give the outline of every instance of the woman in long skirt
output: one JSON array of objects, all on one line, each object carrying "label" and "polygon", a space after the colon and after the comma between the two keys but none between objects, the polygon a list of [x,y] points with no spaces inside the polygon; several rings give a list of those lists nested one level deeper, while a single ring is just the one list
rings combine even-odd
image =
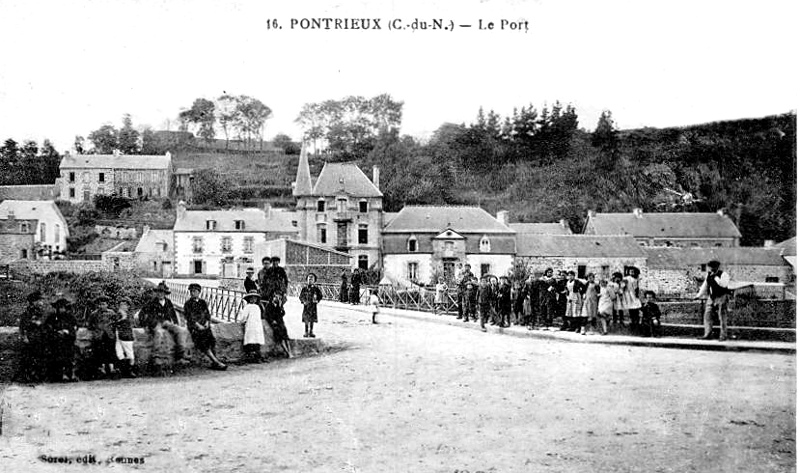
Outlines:
[{"label": "woman in long skirt", "polygon": [[595,326],[598,310],[599,287],[595,282],[595,277],[593,273],[588,273],[587,278],[583,306],[581,315],[583,324],[581,328],[581,333],[585,334],[587,325]]},{"label": "woman in long skirt", "polygon": [[258,362],[262,361],[261,352],[261,348],[265,343],[264,330],[262,322],[262,315],[260,303],[260,294],[256,291],[251,291],[246,294],[244,298],[247,303],[243,309],[240,315],[244,321],[244,341],[243,341],[246,359],[251,362]]}]

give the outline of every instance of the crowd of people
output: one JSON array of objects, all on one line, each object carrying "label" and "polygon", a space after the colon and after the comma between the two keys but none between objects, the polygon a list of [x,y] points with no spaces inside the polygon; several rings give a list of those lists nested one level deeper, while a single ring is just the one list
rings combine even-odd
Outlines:
[{"label": "crowd of people", "polygon": [[[574,271],[560,271],[556,274],[551,267],[539,275],[532,273],[525,280],[511,281],[510,277],[487,275],[477,278],[468,263],[457,279],[457,319],[466,322],[479,322],[482,329],[486,330],[487,323],[501,327],[508,327],[512,325],[525,326],[528,330],[558,328],[563,331],[572,331],[582,334],[593,333],[608,334],[610,326],[627,326],[633,334],[656,337],[660,335],[661,315],[653,291],[639,291],[639,270],[634,267],[629,268],[626,275],[615,271],[608,280],[602,278],[598,281],[592,272],[579,279]],[[436,286],[435,300],[438,313],[443,303],[443,294],[447,287],[441,278]]]}]

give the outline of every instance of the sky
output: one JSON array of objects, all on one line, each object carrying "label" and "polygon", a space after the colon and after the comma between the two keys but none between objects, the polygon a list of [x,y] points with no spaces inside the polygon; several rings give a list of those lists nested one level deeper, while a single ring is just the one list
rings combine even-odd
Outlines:
[{"label": "sky", "polygon": [[[77,134],[85,136],[107,122],[119,127],[123,113],[131,114],[135,125],[163,129],[198,97],[213,99],[225,93],[255,96],[274,111],[264,134],[268,139],[281,132],[299,140],[302,132],[294,122],[303,104],[353,95],[371,97],[385,92],[404,103],[402,133],[424,138],[445,122],[468,123],[475,119],[479,106],[506,116],[519,106],[570,103],[576,107],[582,128],[593,130],[601,110],[610,110],[619,128],[679,126],[712,121],[777,114],[797,109],[799,80],[795,29],[799,2],[793,0],[739,1],[504,0],[304,1],[154,1],[118,0],[31,1],[0,0],[0,140],[50,139],[61,152],[70,149]],[[302,30],[299,20],[318,18],[378,18],[381,30]],[[436,19],[473,26],[446,31],[387,29],[394,20],[409,27],[414,20]],[[501,20],[527,25],[527,29],[501,29]],[[276,19],[281,29],[267,28]]]}]

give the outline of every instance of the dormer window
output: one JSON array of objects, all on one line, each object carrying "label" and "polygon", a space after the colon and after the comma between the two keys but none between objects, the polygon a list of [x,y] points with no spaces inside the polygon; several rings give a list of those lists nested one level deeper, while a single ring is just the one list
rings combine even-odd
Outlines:
[{"label": "dormer window", "polygon": [[480,241],[479,248],[480,252],[490,252],[491,250],[491,245],[488,236],[484,235],[481,239]]},{"label": "dormer window", "polygon": [[29,224],[28,222],[22,222],[20,225],[20,229],[21,233],[29,233],[30,229]]},{"label": "dormer window", "polygon": [[367,213],[368,209],[368,202],[366,201],[360,201],[359,204],[359,212],[362,213]]},{"label": "dormer window", "polygon": [[215,230],[217,227],[217,222],[214,220],[207,220],[206,223],[206,229],[209,230]]},{"label": "dormer window", "polygon": [[408,240],[408,251],[411,252],[417,252],[418,247],[417,243],[418,243],[416,238],[415,236],[411,236]]},{"label": "dormer window", "polygon": [[347,210],[347,199],[339,198],[341,199],[337,199],[337,212],[346,212]]},{"label": "dormer window", "polygon": [[245,228],[245,221],[241,220],[235,220],[234,222],[236,231],[237,230],[244,230]]}]

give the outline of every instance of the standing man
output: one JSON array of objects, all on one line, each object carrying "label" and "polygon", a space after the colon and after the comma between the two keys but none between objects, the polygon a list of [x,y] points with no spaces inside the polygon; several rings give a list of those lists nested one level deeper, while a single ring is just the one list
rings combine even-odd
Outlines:
[{"label": "standing man", "polygon": [[463,308],[467,305],[466,294],[466,287],[469,282],[471,282],[474,276],[471,270],[471,265],[465,263],[464,269],[460,276],[458,283],[457,303],[458,305],[458,319],[464,318],[466,322],[467,317],[465,316],[466,312]]},{"label": "standing man", "polygon": [[27,296],[28,306],[20,318],[19,333],[22,343],[21,357],[17,379],[23,382],[35,382],[42,381],[45,375],[45,363],[46,339],[43,325],[47,316],[41,291],[35,290]]},{"label": "standing man", "polygon": [[351,278],[350,303],[356,305],[360,303],[360,296],[361,274],[359,268],[354,268]]},{"label": "standing man", "polygon": [[699,338],[707,340],[711,339],[713,324],[712,314],[715,309],[718,315],[720,326],[720,332],[719,341],[725,341],[727,338],[727,305],[730,292],[729,288],[730,278],[727,272],[720,270],[720,261],[712,260],[707,263],[708,271],[706,278],[695,298],[696,299],[701,299],[705,298],[704,321],[704,336]]},{"label": "standing man", "polygon": [[266,298],[267,294],[267,281],[268,273],[271,268],[271,259],[268,255],[262,258],[262,269],[259,270],[257,278],[257,289],[260,293],[262,301]]},{"label": "standing man", "polygon": [[140,318],[140,324],[147,329],[148,334],[152,337],[156,358],[170,358],[169,354],[162,352],[164,344],[160,341],[167,336],[171,336],[175,344],[175,359],[180,362],[186,362],[186,355],[177,315],[171,301],[166,296],[171,293],[163,280],[155,289],[155,297],[141,309]]},{"label": "standing man", "polygon": [[[246,276],[244,280],[244,287],[245,293],[252,291],[258,291],[258,286],[255,280],[253,280],[254,271],[254,267],[248,267],[246,271]],[[190,291],[191,293],[191,288]]]},{"label": "standing man", "polygon": [[278,293],[281,297],[281,304],[284,305],[287,299],[288,278],[284,268],[280,267],[280,258],[274,255],[270,260],[271,266],[265,270],[264,284],[261,289],[263,295],[266,299],[265,303],[272,300],[273,296]]}]

